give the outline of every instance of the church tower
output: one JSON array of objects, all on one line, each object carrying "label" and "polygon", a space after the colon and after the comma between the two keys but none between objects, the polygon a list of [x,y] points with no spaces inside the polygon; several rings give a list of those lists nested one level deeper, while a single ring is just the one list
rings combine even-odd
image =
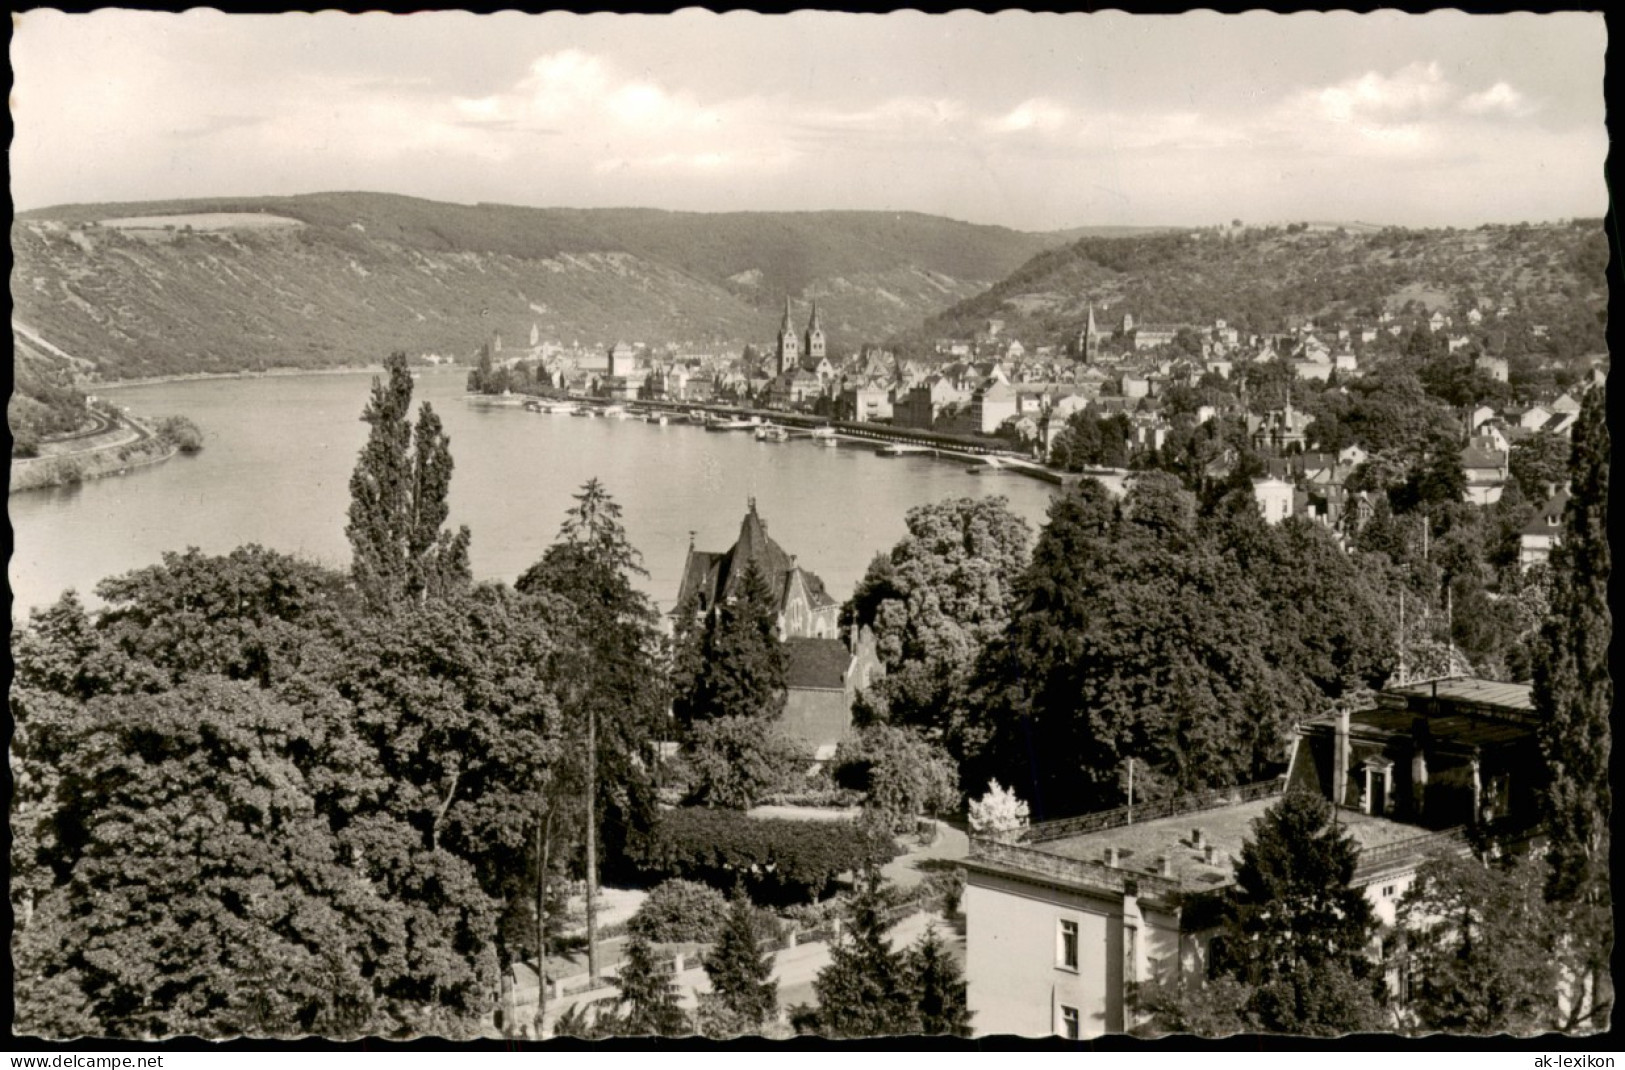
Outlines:
[{"label": "church tower", "polygon": [[784,315],[777,338],[777,374],[782,375],[793,372],[800,364],[800,342],[793,327],[791,303],[787,295]]},{"label": "church tower", "polygon": [[805,336],[805,354],[809,362],[821,361],[826,355],[826,338],[821,326],[817,304],[815,300],[812,304],[811,313]]},{"label": "church tower", "polygon": [[1082,363],[1087,364],[1093,363],[1096,355],[1096,347],[1098,339],[1098,331],[1091,301],[1088,310],[1088,317],[1086,326],[1079,336],[1075,344],[1077,357]]}]

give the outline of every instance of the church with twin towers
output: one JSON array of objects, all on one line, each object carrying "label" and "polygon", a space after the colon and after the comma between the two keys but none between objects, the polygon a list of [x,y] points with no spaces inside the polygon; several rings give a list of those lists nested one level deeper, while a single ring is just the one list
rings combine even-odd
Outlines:
[{"label": "church with twin towers", "polygon": [[791,299],[787,296],[785,300],[785,312],[776,341],[776,373],[781,376],[792,374],[802,366],[803,359],[812,365],[825,358],[827,346],[825,333],[822,328],[816,300],[812,302],[810,316],[804,335],[798,337],[793,325]]}]

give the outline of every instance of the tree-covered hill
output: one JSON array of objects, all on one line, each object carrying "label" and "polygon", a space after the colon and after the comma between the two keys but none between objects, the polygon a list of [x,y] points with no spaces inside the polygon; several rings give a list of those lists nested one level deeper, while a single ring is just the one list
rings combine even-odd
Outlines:
[{"label": "tree-covered hill", "polygon": [[[495,330],[510,344],[527,338],[534,323],[543,338],[567,344],[682,341],[712,347],[764,340],[775,331],[786,295],[796,298],[800,320],[810,299],[819,299],[826,329],[837,347],[885,337],[982,290],[1062,238],[909,213],[844,212],[699,214],[639,209],[562,209],[450,204],[369,192],[67,206],[24,212],[14,221],[12,295],[19,316],[53,344],[94,362],[104,377],[344,363],[396,348],[469,354]],[[144,227],[117,221],[153,217]]]},{"label": "tree-covered hill", "polygon": [[1040,253],[994,287],[927,320],[923,337],[968,337],[989,318],[1004,319],[1007,333],[1030,344],[1068,341],[1084,323],[1092,302],[1101,330],[1114,330],[1127,312],[1138,322],[1209,324],[1220,318],[1244,331],[1265,332],[1285,328],[1289,317],[1371,321],[1382,311],[1441,309],[1460,311],[1481,303],[1488,322],[1503,305],[1522,322],[1542,324],[1577,353],[1604,349],[1608,244],[1598,219],[1551,225],[1484,226],[1473,230],[1306,226],[1176,231],[1111,238],[1092,236]]}]

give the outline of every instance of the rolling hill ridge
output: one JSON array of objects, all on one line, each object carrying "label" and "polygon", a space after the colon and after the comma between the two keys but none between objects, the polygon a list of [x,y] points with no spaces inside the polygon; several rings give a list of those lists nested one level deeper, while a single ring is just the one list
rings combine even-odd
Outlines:
[{"label": "rolling hill ridge", "polygon": [[61,206],[21,213],[12,224],[14,315],[52,344],[93,364],[99,377],[116,378],[276,367],[317,367],[372,361],[394,349],[467,355],[494,332],[522,345],[534,324],[542,338],[568,345],[671,341],[720,350],[771,338],[788,294],[804,320],[808,300],[819,300],[826,329],[836,345],[883,339],[980,292],[1065,237],[974,225],[913,213],[848,212],[699,214],[639,209],[559,209],[447,204],[394,195],[337,193],[300,196]]},{"label": "rolling hill ridge", "polygon": [[1042,252],[995,285],[928,318],[912,336],[916,342],[936,337],[970,337],[990,319],[1002,319],[1007,333],[1029,345],[1072,341],[1094,307],[1100,330],[1115,330],[1126,312],[1139,323],[1211,324],[1221,318],[1244,332],[1279,332],[1293,320],[1371,321],[1385,311],[1481,308],[1494,321],[1501,308],[1521,324],[1540,323],[1561,346],[1579,352],[1604,349],[1609,244],[1599,219],[1554,224],[1487,225],[1475,229],[1416,230],[1365,225],[1300,224],[1284,227],[1197,230],[1105,238],[1091,236]]}]

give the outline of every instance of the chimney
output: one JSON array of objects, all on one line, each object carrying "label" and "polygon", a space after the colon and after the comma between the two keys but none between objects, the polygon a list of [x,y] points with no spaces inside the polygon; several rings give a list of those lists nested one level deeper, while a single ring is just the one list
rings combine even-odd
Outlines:
[{"label": "chimney", "polygon": [[1104,861],[1107,866],[1115,868],[1119,866],[1120,862],[1120,848],[1114,844],[1106,848],[1104,854]]},{"label": "chimney", "polygon": [[1334,740],[1331,794],[1331,800],[1335,807],[1344,805],[1349,769],[1350,747],[1349,737],[1350,727],[1350,715],[1348,709],[1338,710]]},{"label": "chimney", "polygon": [[1192,846],[1199,849],[1203,847],[1203,833],[1200,827],[1193,828],[1191,840]]},{"label": "chimney", "polygon": [[1169,855],[1164,855],[1159,858],[1158,867],[1158,874],[1165,878],[1170,878],[1174,876],[1173,863],[1173,858]]},{"label": "chimney", "polygon": [[1219,865],[1222,861],[1220,853],[1215,845],[1210,842],[1203,846],[1203,859],[1206,864],[1211,865]]}]

